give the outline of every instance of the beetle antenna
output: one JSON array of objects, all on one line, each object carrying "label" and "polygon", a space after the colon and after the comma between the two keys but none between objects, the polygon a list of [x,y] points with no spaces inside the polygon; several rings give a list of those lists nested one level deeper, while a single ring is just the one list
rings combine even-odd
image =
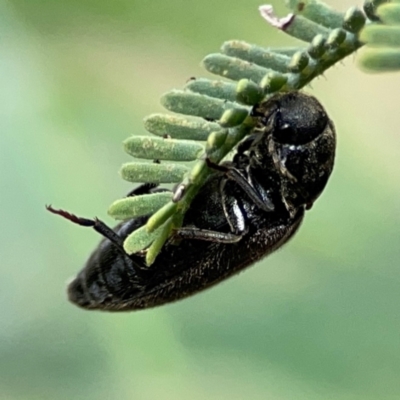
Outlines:
[{"label": "beetle antenna", "polygon": [[95,221],[93,220],[79,217],[64,210],[59,210],[55,209],[50,205],[46,205],[46,209],[54,214],[59,215],[72,222],[79,225],[83,226],[92,227],[95,225]]},{"label": "beetle antenna", "polygon": [[59,215],[72,222],[79,225],[87,227],[91,227],[103,236],[109,240],[115,245],[124,253],[123,244],[123,239],[102,221],[96,218],[92,220],[93,219],[88,219],[79,217],[64,210],[59,210],[55,209],[50,205],[46,205],[46,209],[54,214]]}]

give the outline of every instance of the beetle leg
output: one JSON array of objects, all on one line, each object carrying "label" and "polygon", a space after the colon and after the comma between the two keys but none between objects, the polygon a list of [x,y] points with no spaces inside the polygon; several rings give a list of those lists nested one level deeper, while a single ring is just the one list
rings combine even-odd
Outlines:
[{"label": "beetle leg", "polygon": [[230,233],[226,233],[198,228],[194,227],[185,227],[177,229],[173,235],[181,239],[187,239],[208,241],[218,243],[222,243],[229,244],[236,243],[242,239],[242,235],[237,235]]},{"label": "beetle leg", "polygon": [[181,227],[175,231],[174,236],[183,239],[187,239],[209,241],[217,243],[221,243],[230,244],[239,242],[246,231],[245,218],[238,202],[235,200],[232,205],[228,204],[224,189],[226,183],[226,179],[222,179],[219,188],[224,214],[229,225],[232,233],[226,233],[212,230],[202,229],[195,227]]},{"label": "beetle leg", "polygon": [[241,172],[237,169],[233,167],[229,166],[220,165],[213,162],[208,158],[206,158],[206,162],[208,167],[224,173],[227,178],[234,181],[241,187],[254,203],[256,206],[265,211],[270,212],[274,210],[274,206],[270,201],[266,202],[261,196],[255,188]]},{"label": "beetle leg", "polygon": [[250,184],[255,190],[259,195],[266,207],[270,207],[274,211],[275,207],[272,201],[269,196],[268,190],[267,190],[255,179],[253,179],[253,174],[249,166],[246,167],[247,179]]},{"label": "beetle leg", "polygon": [[223,209],[225,217],[230,227],[232,233],[237,234],[244,234],[246,230],[245,217],[241,209],[237,200],[234,198],[233,203],[230,207],[227,203],[227,197],[225,193],[225,187],[227,180],[225,179],[221,179],[219,189],[221,198],[221,202]]},{"label": "beetle leg", "polygon": [[255,139],[257,138],[257,134],[250,134],[252,135],[248,135],[243,141],[241,141],[237,148],[237,153],[242,154],[246,151],[250,149],[253,144]]},{"label": "beetle leg", "polygon": [[155,183],[144,183],[135,188],[126,195],[126,197],[138,196],[139,195],[147,194],[151,193],[152,189],[154,189],[159,185]]},{"label": "beetle leg", "polygon": [[102,221],[96,218],[94,219],[90,219],[82,218],[63,210],[57,210],[53,208],[50,205],[45,207],[47,210],[53,213],[61,216],[76,224],[87,227],[91,227],[103,236],[109,240],[120,250],[125,254],[126,254],[123,248],[123,239]]}]

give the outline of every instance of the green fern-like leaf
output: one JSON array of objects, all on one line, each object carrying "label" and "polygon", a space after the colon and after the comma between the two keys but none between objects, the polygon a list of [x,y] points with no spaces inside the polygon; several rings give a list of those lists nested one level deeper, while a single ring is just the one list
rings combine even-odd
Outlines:
[{"label": "green fern-like leaf", "polygon": [[400,1],[395,0],[391,1],[381,1],[374,2],[370,8],[374,11],[374,18],[375,23],[370,24],[363,29],[360,34],[360,39],[367,45],[359,60],[361,66],[370,72],[391,72],[400,70]]},{"label": "green fern-like leaf", "polygon": [[[125,240],[124,247],[128,255],[146,249],[146,261],[149,266],[154,260],[173,230],[181,226],[185,212],[207,178],[212,172],[206,165],[206,157],[215,163],[220,163],[244,137],[252,131],[255,122],[249,115],[252,106],[279,91],[299,90],[336,63],[362,46],[357,35],[367,21],[365,15],[359,8],[352,8],[342,15],[318,0],[287,0],[292,13],[283,18],[276,17],[271,6],[260,6],[260,13],[269,24],[304,42],[304,46],[287,48],[265,48],[239,41],[229,41],[223,44],[220,53],[210,54],[202,62],[206,70],[221,77],[215,80],[201,78],[189,81],[182,90],[174,90],[165,94],[161,100],[163,107],[179,115],[159,114],[151,115],[145,119],[145,128],[151,133],[160,137],[141,137],[128,139],[125,143],[126,152],[139,159],[160,159],[168,161],[159,163],[136,161],[124,165],[121,171],[122,177],[132,182],[178,183],[171,199],[164,194],[138,196],[131,200],[118,200],[110,207],[109,214],[120,219],[129,219],[148,211],[153,214],[145,226],[134,232]],[[178,162],[195,160],[191,169]],[[376,8],[375,3],[370,8],[371,15],[375,15]]]}]

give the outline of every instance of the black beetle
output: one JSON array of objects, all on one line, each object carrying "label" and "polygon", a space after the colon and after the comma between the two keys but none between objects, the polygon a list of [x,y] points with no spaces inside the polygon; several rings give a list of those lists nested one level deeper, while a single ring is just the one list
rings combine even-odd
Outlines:
[{"label": "black beetle", "polygon": [[[335,132],[333,124],[322,106],[314,97],[298,92],[289,92],[277,94],[254,107],[251,114],[258,121],[254,131],[239,144],[232,160],[217,165],[208,160],[209,167],[215,170],[194,199],[184,218],[182,228],[176,231],[173,239],[166,243],[152,266],[146,267],[143,254],[126,255],[122,246],[124,240],[133,231],[146,223],[148,217],[138,217],[121,223],[113,230],[97,219],[93,220],[80,218],[64,211],[47,207],[51,211],[81,225],[92,227],[105,237],[89,259],[84,268],[67,288],[70,301],[83,308],[113,311],[127,311],[147,308],[160,305],[183,298],[216,284],[266,256],[287,242],[298,229],[306,211],[310,208],[324,188],[333,168],[335,149]],[[143,184],[133,191],[131,196],[158,191],[155,184]]]}]

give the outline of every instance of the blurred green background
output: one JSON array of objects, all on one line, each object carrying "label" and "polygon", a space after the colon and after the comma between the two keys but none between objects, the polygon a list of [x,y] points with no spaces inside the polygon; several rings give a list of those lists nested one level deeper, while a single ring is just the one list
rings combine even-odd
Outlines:
[{"label": "blurred green background", "polygon": [[[266,46],[290,45],[296,42],[265,24],[257,12],[260,1],[111,0],[0,0],[1,201],[0,358],[0,400],[88,399],[164,399],[297,399],[400,399],[400,204],[399,75],[366,75],[357,68],[354,56],[327,72],[326,79],[318,79],[308,91],[318,96],[337,125],[338,145],[336,167],[327,188],[306,219],[298,235],[285,248],[244,273],[204,293],[175,304],[151,310],[117,315],[80,310],[66,302],[65,281],[79,270],[100,238],[93,230],[80,228],[46,212],[44,206],[49,203],[86,217],[98,216],[113,225],[106,211],[111,202],[125,195],[132,187],[117,176],[118,168],[130,158],[123,152],[121,142],[132,134],[143,134],[142,117],[162,110],[158,100],[167,89],[181,88],[190,76],[209,76],[198,64],[206,54],[217,51],[224,40],[240,39]],[[330,4],[343,11],[356,3],[350,0],[330,0]],[[286,13],[282,2],[275,1],[278,12]]]}]

